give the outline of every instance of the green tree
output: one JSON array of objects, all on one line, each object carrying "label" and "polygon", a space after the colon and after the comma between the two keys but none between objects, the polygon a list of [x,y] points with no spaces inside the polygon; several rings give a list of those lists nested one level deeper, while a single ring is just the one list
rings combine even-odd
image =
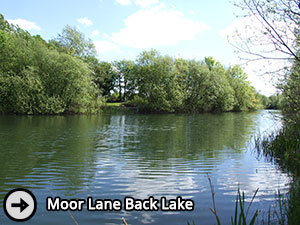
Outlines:
[{"label": "green tree", "polygon": [[115,86],[119,93],[119,101],[123,101],[124,102],[133,98],[133,97],[137,91],[136,85],[137,87],[136,70],[136,66],[134,62],[129,60],[122,60],[114,63],[114,65],[116,68],[117,72],[117,76]]},{"label": "green tree", "polygon": [[190,61],[185,59],[179,58],[175,60],[175,67],[174,72],[176,77],[176,81],[179,86],[181,90],[183,101],[182,105],[179,108],[180,111],[187,111],[188,108],[189,110],[189,105],[187,108],[186,103],[189,96],[190,90],[190,89],[188,81],[189,77]]},{"label": "green tree", "polygon": [[63,28],[61,35],[60,33],[56,39],[50,41],[49,44],[57,49],[61,51],[63,51],[73,56],[77,56],[83,58],[85,57],[94,56],[96,53],[95,47],[93,43],[90,39],[86,40],[84,34],[79,31],[74,27],[68,25]]},{"label": "green tree", "polygon": [[210,73],[210,79],[211,87],[209,91],[209,95],[214,96],[213,99],[215,99],[214,103],[212,107],[211,111],[229,111],[233,109],[233,105],[234,99],[232,87],[230,85],[226,76],[226,70],[220,62],[216,61],[211,57],[207,57],[209,58],[205,58],[205,63],[211,72]]},{"label": "green tree", "polygon": [[0,112],[9,113],[35,114],[77,112],[90,112],[96,110],[99,102],[98,95],[94,84],[92,81],[92,73],[85,62],[75,57],[48,48],[48,46],[42,38],[38,36],[32,37],[29,33],[18,28],[7,24],[3,17],[0,17],[0,22],[1,26],[0,33]]},{"label": "green tree", "polygon": [[189,66],[187,78],[187,97],[185,101],[185,108],[191,111],[195,112],[228,111],[232,110],[232,104],[233,100],[232,89],[229,84],[224,73],[224,68],[219,64],[215,64],[214,60],[211,57],[208,62],[207,58],[204,64],[200,62],[194,61],[190,61]]},{"label": "green tree", "polygon": [[292,71],[291,73],[287,74],[287,76],[285,80],[285,82],[282,86],[283,92],[283,100],[282,102],[283,106],[283,110],[287,119],[287,122],[291,125],[295,125],[299,127],[300,123],[300,63],[296,61],[293,66]]},{"label": "green tree", "polygon": [[231,86],[234,91],[234,103],[233,110],[236,111],[243,111],[252,110],[256,109],[260,107],[260,101],[261,101],[256,95],[255,89],[251,86],[249,81],[247,81],[247,75],[239,65],[234,66],[227,69],[226,74],[228,78],[228,80]]},{"label": "green tree", "polygon": [[266,108],[269,109],[281,109],[282,105],[282,94],[275,94],[277,95],[272,95],[268,97],[268,103]]},{"label": "green tree", "polygon": [[141,53],[137,60],[137,71],[136,69],[138,92],[138,97],[140,98],[139,105],[140,107],[150,111],[157,111],[174,112],[178,108],[180,108],[183,100],[183,95],[179,85],[178,85],[175,73],[174,74],[175,65],[174,60],[167,56],[160,56],[158,52],[154,50],[149,51],[145,51]]},{"label": "green tree", "polygon": [[114,89],[117,75],[117,72],[111,63],[105,62],[96,62],[93,67],[93,80],[97,87],[100,91],[104,97],[109,97],[111,93]]}]

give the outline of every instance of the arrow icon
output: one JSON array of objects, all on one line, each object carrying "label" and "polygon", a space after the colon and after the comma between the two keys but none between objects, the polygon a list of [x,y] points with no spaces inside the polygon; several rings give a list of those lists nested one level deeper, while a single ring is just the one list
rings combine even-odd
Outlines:
[{"label": "arrow icon", "polygon": [[36,211],[37,207],[37,202],[35,197],[32,192],[26,189],[22,188],[17,188],[8,192],[5,196],[3,203],[3,209],[7,217],[12,220],[17,222],[21,222],[26,221],[33,217]]},{"label": "arrow icon", "polygon": [[13,203],[12,202],[11,207],[16,207],[20,208],[20,212],[22,212],[29,206],[21,197],[20,199],[20,203]]}]

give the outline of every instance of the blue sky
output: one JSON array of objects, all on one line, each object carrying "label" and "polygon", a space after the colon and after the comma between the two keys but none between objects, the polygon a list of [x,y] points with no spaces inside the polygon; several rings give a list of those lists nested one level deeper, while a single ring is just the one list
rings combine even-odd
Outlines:
[{"label": "blue sky", "polygon": [[[234,48],[229,44],[226,36],[233,32],[232,25],[239,24],[240,18],[235,16],[244,14],[228,0],[118,0],[90,0],[86,1],[70,0],[25,0],[1,0],[1,12],[9,22],[17,24],[22,28],[27,30],[33,35],[40,34],[44,39],[48,40],[56,37],[66,25],[75,26],[95,43],[99,59],[103,61],[112,61],[126,58],[134,60],[136,56],[144,50],[157,49],[161,54],[184,58],[201,60],[207,56],[212,56],[226,66],[242,63],[234,52]],[[245,65],[244,67],[253,86],[262,93],[268,95],[274,93],[275,89],[269,84],[264,82],[254,70],[257,65]]]}]

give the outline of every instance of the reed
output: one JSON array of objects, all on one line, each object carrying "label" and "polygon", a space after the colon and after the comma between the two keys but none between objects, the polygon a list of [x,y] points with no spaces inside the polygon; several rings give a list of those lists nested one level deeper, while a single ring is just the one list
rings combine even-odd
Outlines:
[{"label": "reed", "polygon": [[[259,189],[256,189],[256,190],[248,206],[249,207],[246,207],[245,200],[245,196],[244,192],[241,193],[239,188],[238,187],[237,194],[235,204],[235,209],[234,216],[231,216],[231,224],[234,225],[254,225],[258,215],[258,210],[256,210],[254,214],[249,221],[248,217],[250,208],[257,194]],[[213,204],[213,208],[209,208],[214,215],[216,219],[217,225],[221,225],[221,221],[218,215],[216,206],[215,201],[215,194],[213,186],[210,177],[208,177],[212,198]],[[193,225],[195,225],[195,221],[193,221]],[[188,225],[192,225],[188,222],[187,223]],[[226,221],[225,224],[229,224]]]}]

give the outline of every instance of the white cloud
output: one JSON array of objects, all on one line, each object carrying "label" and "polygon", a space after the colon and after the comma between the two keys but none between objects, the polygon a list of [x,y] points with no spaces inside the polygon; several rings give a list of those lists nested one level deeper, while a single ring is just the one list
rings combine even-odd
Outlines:
[{"label": "white cloud", "polygon": [[40,27],[35,24],[35,22],[28,21],[24,19],[18,19],[12,20],[8,19],[7,21],[12,24],[17,25],[21,28],[29,31],[32,30],[40,30]]},{"label": "white cloud", "polygon": [[146,48],[167,45],[175,45],[181,41],[190,40],[194,40],[197,34],[210,29],[208,25],[202,22],[196,21],[185,17],[183,13],[175,9],[168,9],[163,3],[158,6],[145,9],[141,9],[128,17],[125,21],[125,28],[121,29],[118,33],[112,33],[111,41],[112,41],[124,46],[136,48]]},{"label": "white cloud", "polygon": [[98,36],[100,34],[99,30],[96,29],[92,31],[90,37],[93,37],[91,38]]},{"label": "white cloud", "polygon": [[116,2],[122,5],[130,5],[131,4],[131,0],[116,0]]},{"label": "white cloud", "polygon": [[135,4],[142,7],[142,8],[146,8],[158,3],[160,2],[157,0],[135,0]]},{"label": "white cloud", "polygon": [[116,51],[114,52],[120,52],[120,47],[117,45],[108,41],[94,41],[94,42],[96,49],[97,53],[100,54],[108,52]]},{"label": "white cloud", "polygon": [[82,17],[84,18],[79,18],[77,21],[81,24],[86,25],[84,26],[89,26],[93,25],[93,22],[86,17]]}]

